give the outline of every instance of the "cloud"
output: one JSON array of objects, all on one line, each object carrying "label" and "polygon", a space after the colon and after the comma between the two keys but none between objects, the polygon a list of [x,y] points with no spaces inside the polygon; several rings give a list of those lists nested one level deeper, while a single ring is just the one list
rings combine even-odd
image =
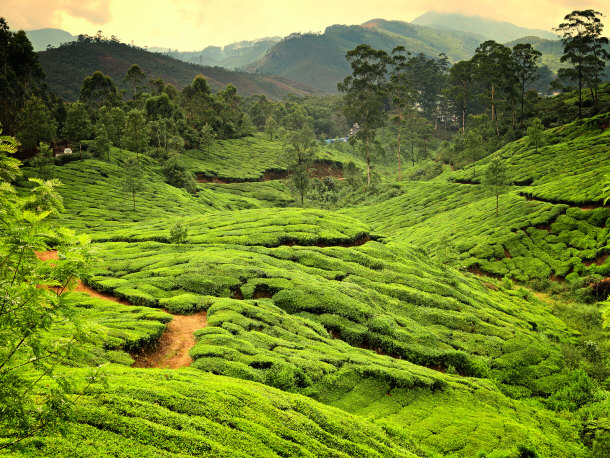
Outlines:
[{"label": "cloud", "polygon": [[67,17],[84,20],[93,25],[99,26],[108,23],[112,18],[110,7],[110,1],[103,0],[2,0],[4,13],[11,29],[33,29],[49,27],[61,27]]}]

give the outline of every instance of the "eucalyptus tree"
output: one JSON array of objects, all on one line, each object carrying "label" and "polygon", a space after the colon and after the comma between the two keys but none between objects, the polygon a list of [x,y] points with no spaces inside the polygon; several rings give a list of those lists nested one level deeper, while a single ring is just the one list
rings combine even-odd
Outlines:
[{"label": "eucalyptus tree", "polygon": [[308,189],[310,182],[308,169],[314,161],[315,147],[316,144],[314,132],[310,126],[305,125],[301,129],[293,131],[289,131],[285,148],[288,155],[288,160],[289,164],[288,169],[291,175],[290,179],[293,185],[300,195],[301,205],[304,206],[304,196]]},{"label": "eucalyptus tree", "polygon": [[558,73],[560,78],[574,81],[578,83],[579,103],[579,118],[582,118],[582,90],[585,85],[589,88],[595,110],[597,110],[598,102],[597,87],[601,80],[601,76],[605,66],[605,61],[610,59],[610,55],[603,45],[608,45],[608,38],[602,36],[604,26],[599,17],[603,15],[599,11],[589,10],[576,10],[565,16],[563,21],[555,30],[562,33],[562,40],[564,53],[561,59],[562,63],[567,62],[571,64],[573,68],[561,68]]},{"label": "eucalyptus tree", "polygon": [[524,104],[526,88],[529,83],[535,81],[539,76],[537,63],[543,54],[528,44],[518,44],[513,47],[511,53],[517,78],[519,79],[520,93],[520,101],[521,105],[520,124],[523,125],[524,117]]},{"label": "eucalyptus tree", "polygon": [[142,170],[138,159],[134,160],[133,157],[127,159],[124,165],[124,174],[122,182],[121,181],[122,190],[132,195],[133,206],[133,210],[136,211],[136,194],[143,189],[143,183]]},{"label": "eucalyptus tree", "polygon": [[344,111],[348,119],[358,124],[359,129],[355,136],[364,142],[365,159],[367,167],[367,185],[371,184],[371,145],[375,138],[375,130],[384,125],[386,116],[384,110],[387,91],[386,69],[390,62],[390,58],[384,50],[376,50],[365,44],[361,44],[354,49],[347,52],[346,57],[352,69],[352,74],[346,77],[343,82],[338,84],[338,90],[345,95]]},{"label": "eucalyptus tree", "polygon": [[145,116],[141,110],[133,109],[128,113],[127,113],[123,135],[121,140],[123,148],[135,152],[138,163],[139,163],[139,154],[144,152],[144,149],[148,146],[150,139],[150,128]]},{"label": "eucalyptus tree", "polygon": [[82,151],[82,140],[88,139],[93,134],[93,128],[88,114],[85,105],[79,102],[75,102],[67,107],[67,115],[62,132],[63,137],[72,142],[79,144],[79,151]]},{"label": "eucalyptus tree", "polygon": [[121,104],[120,95],[118,90],[114,82],[110,76],[104,74],[100,71],[96,71],[91,75],[86,77],[83,81],[80,91],[79,101],[83,103],[92,111],[98,110],[103,106],[117,106]]},{"label": "eucalyptus tree", "polygon": [[33,96],[26,102],[24,107],[17,117],[16,123],[17,127],[17,137],[23,147],[32,149],[37,147],[40,142],[52,143],[56,138],[57,124],[48,108],[40,98]]},{"label": "eucalyptus tree", "polygon": [[202,127],[199,132],[199,147],[202,151],[205,148],[208,155],[209,155],[210,149],[214,142],[217,136],[216,135],[212,128],[209,124],[205,123]]},{"label": "eucalyptus tree", "polygon": [[413,105],[415,88],[412,80],[410,77],[409,67],[407,59],[408,53],[403,46],[397,46],[392,50],[391,57],[391,67],[389,81],[389,92],[391,101],[393,106],[396,110],[396,115],[392,117],[391,121],[396,126],[397,134],[398,181],[401,181],[401,162],[402,130],[406,122],[405,117],[408,113]]},{"label": "eucalyptus tree", "polygon": [[501,159],[496,157],[497,158],[492,159],[487,168],[484,174],[482,182],[496,197],[496,217],[499,213],[499,195],[507,188],[507,173],[505,164]]},{"label": "eucalyptus tree", "polygon": [[476,77],[484,86],[489,96],[491,111],[491,121],[495,121],[497,135],[500,136],[497,108],[498,98],[502,89],[508,86],[508,78],[513,72],[511,54],[511,49],[492,40],[488,40],[478,46],[472,60],[474,64],[474,72]]},{"label": "eucalyptus tree", "polygon": [[131,88],[132,94],[132,101],[135,106],[143,91],[146,86],[146,76],[139,65],[135,64],[129,68],[123,81]]},{"label": "eucalyptus tree", "polygon": [[462,135],[465,136],[466,132],[466,113],[469,102],[474,95],[474,78],[473,74],[474,70],[474,65],[472,61],[461,61],[454,64],[449,71],[449,85],[447,89],[447,95],[453,99],[456,106],[459,106],[462,114]]},{"label": "eucalyptus tree", "polygon": [[544,145],[544,126],[539,118],[535,118],[527,129],[528,140],[530,145],[535,147],[536,152],[538,152],[540,146]]}]

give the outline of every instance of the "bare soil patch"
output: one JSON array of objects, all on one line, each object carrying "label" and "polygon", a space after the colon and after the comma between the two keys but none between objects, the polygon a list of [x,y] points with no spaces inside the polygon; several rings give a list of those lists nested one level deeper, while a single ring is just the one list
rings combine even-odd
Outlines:
[{"label": "bare soil patch", "polygon": [[189,366],[193,361],[188,351],[195,345],[196,341],[193,333],[207,325],[207,313],[206,311],[190,315],[173,315],[172,321],[168,323],[167,328],[161,337],[154,346],[146,349],[139,353],[132,354],[135,360],[133,367],[144,368],[165,368],[174,369]]}]

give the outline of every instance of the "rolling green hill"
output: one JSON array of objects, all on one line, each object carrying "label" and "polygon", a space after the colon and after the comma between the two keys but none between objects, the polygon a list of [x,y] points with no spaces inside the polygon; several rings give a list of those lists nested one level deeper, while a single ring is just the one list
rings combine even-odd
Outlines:
[{"label": "rolling green hill", "polygon": [[[113,147],[109,161],[88,158],[50,166],[50,172],[60,180],[66,210],[56,221],[92,236],[97,258],[85,283],[94,290],[131,303],[126,305],[77,293],[66,295],[72,318],[87,340],[66,361],[60,372],[76,381],[70,392],[80,394],[93,369],[104,374],[107,383],[94,383],[76,403],[63,435],[26,438],[12,456],[203,456],[604,456],[609,409],[608,305],[590,284],[610,276],[610,209],[602,205],[601,183],[608,174],[609,134],[605,115],[546,130],[545,145],[537,150],[523,137],[475,164],[456,171],[446,170],[433,180],[393,183],[392,174],[381,174],[382,183],[354,198],[358,204],[338,211],[296,207],[284,174],[265,177],[267,171],[285,172],[282,144],[262,137],[217,141],[208,150],[182,153],[191,171],[204,175],[195,195],[166,185],[155,160],[141,154],[144,183],[134,211],[120,188],[125,162],[134,154]],[[208,324],[196,331],[190,366],[175,370],[130,368],[136,356],[155,347],[177,316],[205,311]],[[500,211],[496,217],[496,199],[480,181],[492,158],[501,159],[513,184],[500,197]],[[42,343],[59,341],[73,334],[69,320],[55,323],[46,331]],[[341,166],[354,157],[330,147],[319,150],[317,160]],[[188,230],[185,243],[171,243],[171,232],[178,222]],[[44,390],[58,382],[50,379],[39,389]]]},{"label": "rolling green hill", "polygon": [[170,83],[181,89],[192,82],[195,76],[201,74],[206,77],[211,88],[215,91],[223,89],[229,84],[234,84],[242,95],[263,94],[271,98],[280,98],[289,93],[300,95],[309,94],[316,91],[309,86],[281,77],[252,75],[230,71],[219,67],[206,67],[181,61],[161,54],[151,53],[141,49],[117,42],[92,40],[75,42],[39,53],[39,61],[47,77],[46,82],[49,88],[67,101],[77,101],[83,79],[98,70],[112,77],[117,86],[124,87],[123,79],[128,69],[134,64],[138,64],[149,79],[162,78],[166,83]]},{"label": "rolling green hill", "polygon": [[435,57],[442,52],[448,55],[451,61],[455,61],[470,58],[481,41],[480,37],[467,33],[451,31],[440,31],[399,21],[388,21],[381,19],[375,19],[364,24],[351,26],[335,25],[327,28],[323,34],[294,34],[285,38],[268,51],[267,55],[260,60],[244,67],[249,72],[279,75],[299,81],[327,92],[336,92],[336,84],[350,72],[349,66],[345,59],[345,53],[363,42],[375,48],[390,51],[399,44],[404,45],[407,50],[413,53],[422,53]]}]

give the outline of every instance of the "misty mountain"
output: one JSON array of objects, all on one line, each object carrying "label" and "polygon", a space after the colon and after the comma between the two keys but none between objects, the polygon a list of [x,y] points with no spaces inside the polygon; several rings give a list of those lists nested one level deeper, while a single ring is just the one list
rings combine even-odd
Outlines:
[{"label": "misty mountain", "polygon": [[180,60],[201,65],[212,66],[218,66],[230,69],[237,69],[264,57],[268,50],[280,41],[281,37],[269,37],[251,41],[243,41],[230,44],[223,47],[213,46],[209,46],[199,51],[186,52],[167,50],[162,50],[163,53]]},{"label": "misty mountain", "polygon": [[293,34],[285,38],[271,48],[263,58],[244,67],[249,72],[278,75],[299,81],[327,92],[336,92],[336,86],[351,70],[345,58],[346,52],[365,42],[374,48],[390,52],[396,45],[403,45],[409,51],[435,57],[444,52],[452,62],[470,58],[479,44],[483,41],[482,37],[462,32],[452,31],[441,31],[431,28],[414,25],[400,21],[389,21],[381,19],[375,19],[360,25],[334,25],[327,28],[323,34]]},{"label": "misty mountain", "polygon": [[64,30],[55,28],[46,28],[34,30],[26,31],[26,33],[33,46],[35,52],[46,50],[48,45],[52,47],[58,47],[60,44],[74,41],[78,38]]},{"label": "misty mountain", "polygon": [[530,29],[518,26],[508,22],[503,22],[477,16],[467,16],[459,14],[444,13],[428,11],[411,22],[412,24],[434,28],[440,30],[450,30],[466,32],[479,35],[487,39],[491,39],[502,43],[514,40],[526,36],[534,36],[549,40],[555,40],[559,37],[552,32],[538,29]]}]

